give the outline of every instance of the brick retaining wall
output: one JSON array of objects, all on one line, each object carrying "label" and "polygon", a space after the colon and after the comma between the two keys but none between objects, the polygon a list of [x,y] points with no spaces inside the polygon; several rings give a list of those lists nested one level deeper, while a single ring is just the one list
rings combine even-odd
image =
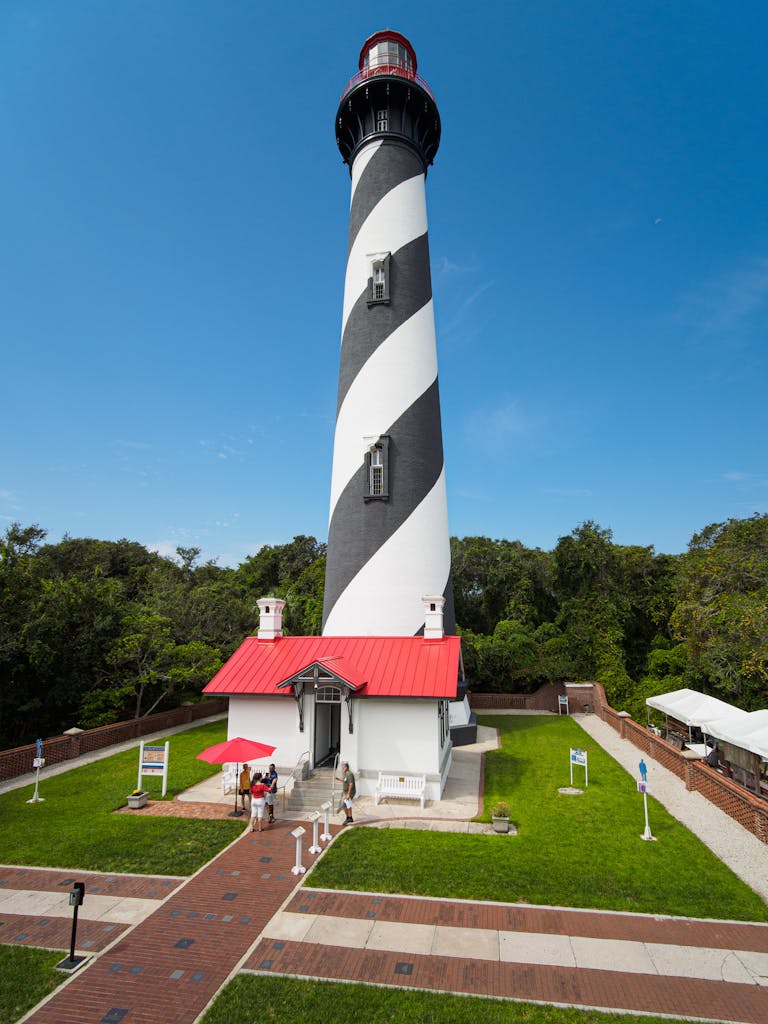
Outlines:
[{"label": "brick retaining wall", "polygon": [[[218,714],[226,713],[228,706],[228,698],[218,698],[157,713],[142,718],[125,721],[84,731],[72,736],[59,736],[45,740],[43,752],[47,766],[58,764],[87,753],[154,733],[160,732]],[[35,743],[0,752],[0,781],[6,781],[31,772],[36,750]]]}]

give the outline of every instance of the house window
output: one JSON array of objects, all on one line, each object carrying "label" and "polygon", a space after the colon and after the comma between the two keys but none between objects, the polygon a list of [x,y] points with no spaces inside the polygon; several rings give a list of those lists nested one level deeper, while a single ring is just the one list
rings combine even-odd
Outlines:
[{"label": "house window", "polygon": [[317,688],[315,698],[317,703],[341,704],[341,693],[338,688],[329,686],[323,686]]},{"label": "house window", "polygon": [[448,737],[450,730],[450,715],[447,701],[441,699],[438,703],[438,720],[440,743],[440,747],[444,746]]},{"label": "house window", "polygon": [[377,111],[376,118],[376,132],[384,132],[388,131],[388,112],[386,109]]},{"label": "house window", "polygon": [[371,263],[371,275],[368,282],[368,306],[379,304],[388,304],[390,300],[390,253],[373,257]]},{"label": "house window", "polygon": [[369,445],[365,455],[365,487],[364,500],[385,500],[389,498],[388,461],[388,453],[389,437],[379,437],[375,442]]}]

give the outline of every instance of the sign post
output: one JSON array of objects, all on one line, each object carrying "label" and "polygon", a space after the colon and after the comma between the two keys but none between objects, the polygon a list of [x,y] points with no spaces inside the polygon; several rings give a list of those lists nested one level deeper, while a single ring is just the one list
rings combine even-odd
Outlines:
[{"label": "sign post", "polygon": [[141,741],[140,750],[137,789],[142,790],[142,776],[162,776],[162,796],[166,796],[169,760],[169,740],[162,746],[150,746]]},{"label": "sign post", "polygon": [[649,786],[646,780],[640,780],[637,784],[638,792],[642,793],[644,805],[645,827],[643,834],[641,835],[641,839],[648,841],[656,841],[656,837],[653,836],[649,824],[647,800],[647,793],[649,790]]},{"label": "sign post", "polygon": [[44,802],[44,798],[39,796],[39,782],[40,770],[45,764],[45,758],[42,757],[42,749],[43,743],[41,738],[36,739],[36,755],[33,760],[33,766],[36,770],[35,789],[32,797],[26,803]]},{"label": "sign post", "polygon": [[57,969],[65,971],[74,971],[87,960],[88,956],[75,956],[75,952],[78,912],[78,908],[84,903],[85,883],[75,882],[69,893],[69,903],[73,908],[73,918],[71,936],[70,952],[68,957],[63,959],[55,965]]},{"label": "sign post", "polygon": [[585,770],[585,787],[588,787],[588,757],[587,752],[578,748],[570,748],[570,783],[573,787],[573,764],[584,766]]}]

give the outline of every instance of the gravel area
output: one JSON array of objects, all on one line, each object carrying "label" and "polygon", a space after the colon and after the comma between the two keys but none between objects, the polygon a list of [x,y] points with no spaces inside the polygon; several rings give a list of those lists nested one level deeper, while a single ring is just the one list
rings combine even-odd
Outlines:
[{"label": "gravel area", "polygon": [[[698,793],[688,791],[681,780],[649,756],[644,754],[628,740],[622,740],[615,730],[595,715],[573,715],[574,719],[601,747],[635,778],[639,776],[637,767],[642,756],[648,768],[648,781],[653,797],[665,806],[670,813],[696,835],[741,879],[768,902],[768,847],[726,814]],[[652,816],[650,824],[653,831]]]}]

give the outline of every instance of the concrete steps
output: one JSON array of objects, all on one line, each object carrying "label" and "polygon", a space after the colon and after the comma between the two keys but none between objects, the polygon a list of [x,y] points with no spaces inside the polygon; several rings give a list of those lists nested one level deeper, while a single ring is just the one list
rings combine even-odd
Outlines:
[{"label": "concrete steps", "polygon": [[[286,811],[292,813],[318,811],[322,803],[331,799],[333,780],[333,770],[329,768],[317,768],[312,771],[309,778],[296,781],[293,789],[286,801]],[[337,783],[336,798],[340,796],[340,783]]]}]

